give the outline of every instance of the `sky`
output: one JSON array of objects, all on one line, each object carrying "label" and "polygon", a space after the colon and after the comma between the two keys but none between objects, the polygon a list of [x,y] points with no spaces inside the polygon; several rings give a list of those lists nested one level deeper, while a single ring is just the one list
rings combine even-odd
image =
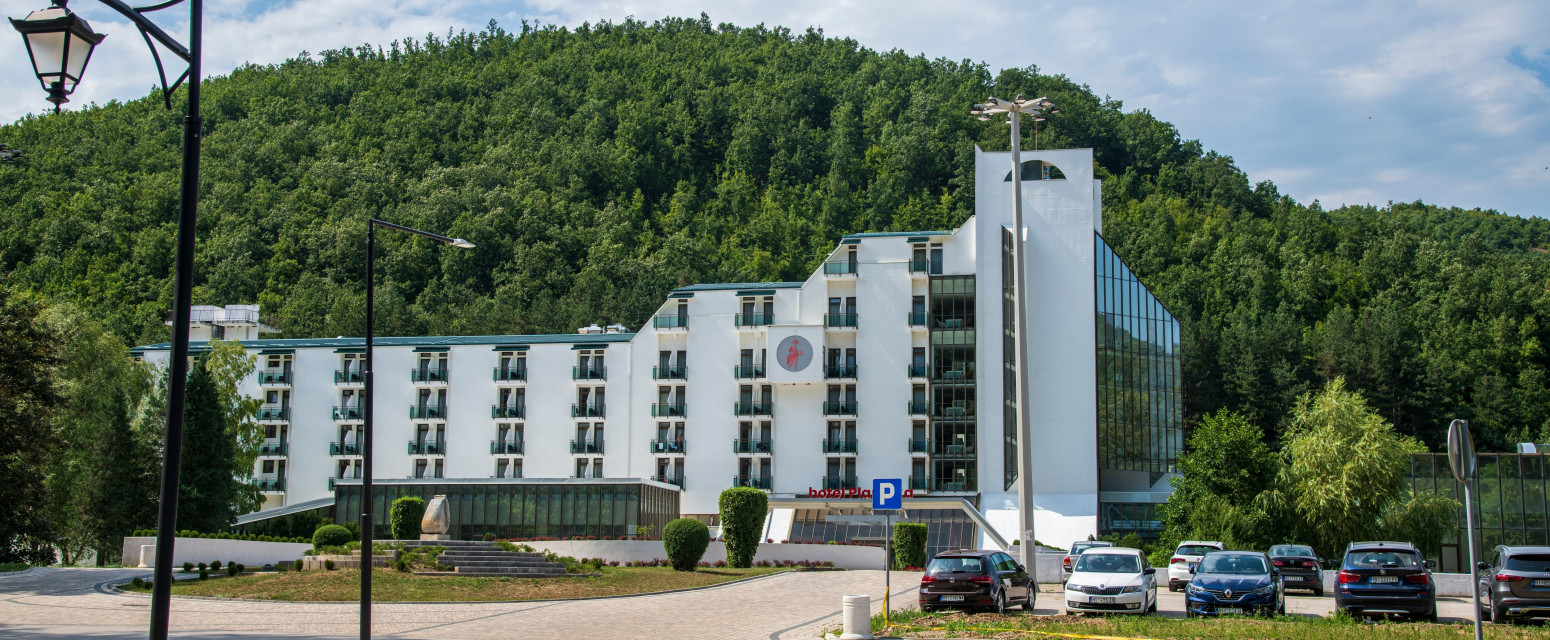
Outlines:
[{"label": "sky", "polygon": [[[1284,195],[1326,207],[1415,201],[1550,218],[1550,2],[1543,0],[1370,2],[1326,1],[1057,2],[979,3],[909,0],[658,1],[626,0],[270,0],[213,0],[205,3],[205,75],[224,75],[242,63],[273,64],[302,53],[484,27],[492,18],[512,31],[523,21],[569,26],[605,20],[709,16],[713,22],[822,29],[829,36],[853,38],[867,48],[986,63],[993,70],[1034,65],[1043,73],[1062,74],[1124,104],[1125,111],[1146,109],[1210,149],[1234,158],[1254,182],[1272,179]],[[94,0],[77,0],[69,6],[108,37],[98,49],[68,109],[143,96],[159,81],[146,45],[126,19]],[[0,123],[52,109],[30,69],[21,37],[0,35]],[[187,32],[187,12],[178,7],[150,15],[181,40]],[[47,5],[46,0],[0,0],[0,13],[16,19]]]}]

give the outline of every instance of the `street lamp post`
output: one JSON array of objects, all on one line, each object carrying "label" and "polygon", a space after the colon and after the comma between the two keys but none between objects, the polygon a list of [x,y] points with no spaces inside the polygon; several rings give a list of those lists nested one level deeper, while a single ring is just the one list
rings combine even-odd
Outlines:
[{"label": "street lamp post", "polygon": [[1039,114],[1052,110],[1053,105],[1045,98],[1029,100],[1019,96],[1013,102],[992,97],[982,104],[977,104],[972,112],[982,120],[990,120],[993,114],[1006,113],[1010,121],[1011,176],[1013,200],[1014,269],[1013,273],[1016,391],[1018,491],[1020,522],[1021,562],[1032,571],[1036,569],[1034,492],[1031,475],[1032,461],[1032,436],[1028,399],[1029,395],[1027,345],[1025,259],[1026,242],[1021,199],[1022,165],[1020,153],[1020,116],[1025,114],[1037,119]]},{"label": "street lamp post", "polygon": [[474,248],[473,244],[460,238],[452,238],[372,218],[368,220],[365,352],[363,400],[363,422],[362,461],[363,465],[360,524],[361,534],[361,568],[359,637],[363,640],[371,639],[371,587],[374,556],[373,511],[373,442],[374,386],[373,348],[374,332],[374,281],[375,229],[379,226],[418,235],[460,248]]},{"label": "street lamp post", "polygon": [[[172,108],[170,95],[188,79],[188,105],[184,119],[183,156],[176,249],[167,420],[165,431],[149,635],[152,640],[167,639],[175,533],[186,381],[188,370],[188,346],[200,155],[200,73],[202,0],[173,0],[146,7],[131,7],[121,0],[98,0],[130,20],[143,35],[156,61],[168,110]],[[67,8],[67,0],[53,0],[49,8],[33,12],[21,20],[11,19],[12,26],[22,34],[36,75],[57,111],[78,85],[95,46],[105,38]],[[188,1],[190,12],[190,38],[186,48],[143,15]],[[169,85],[153,40],[189,65],[184,74]]]}]

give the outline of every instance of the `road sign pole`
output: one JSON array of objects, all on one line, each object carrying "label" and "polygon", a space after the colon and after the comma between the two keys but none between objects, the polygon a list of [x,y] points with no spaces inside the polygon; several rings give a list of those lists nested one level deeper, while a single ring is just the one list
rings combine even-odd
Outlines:
[{"label": "road sign pole", "polygon": [[1474,517],[1475,510],[1472,483],[1477,471],[1478,460],[1473,444],[1467,421],[1456,419],[1450,423],[1447,441],[1450,470],[1457,481],[1463,484],[1464,490],[1466,516],[1467,542],[1469,549],[1469,565],[1471,577],[1471,590],[1473,598],[1473,621],[1476,640],[1483,640],[1483,632],[1480,607],[1479,572],[1476,547]]},{"label": "road sign pole", "polygon": [[892,519],[891,515],[885,515],[885,534],[886,538],[884,542],[885,586],[884,608],[885,619],[890,606],[889,597],[891,593],[891,573],[893,536],[892,527]]}]

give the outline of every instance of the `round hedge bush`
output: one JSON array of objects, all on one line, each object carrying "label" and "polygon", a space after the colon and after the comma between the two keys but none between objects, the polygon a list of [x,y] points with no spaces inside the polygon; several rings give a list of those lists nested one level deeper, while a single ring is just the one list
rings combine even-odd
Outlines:
[{"label": "round hedge bush", "polygon": [[671,521],[664,529],[663,538],[664,549],[673,568],[678,571],[694,571],[710,542],[710,535],[707,525],[697,520],[684,518]]},{"label": "round hedge bush", "polygon": [[749,487],[733,487],[722,492],[719,498],[719,510],[722,527],[722,538],[725,544],[728,565],[735,568],[750,568],[762,537],[762,531],[768,508],[768,497],[764,491]]},{"label": "round hedge bush", "polygon": [[313,535],[313,543],[315,548],[330,546],[342,546],[354,539],[349,530],[339,525],[325,525],[318,528]]},{"label": "round hedge bush", "polygon": [[418,497],[407,496],[396,499],[392,504],[390,510],[390,529],[394,540],[417,540],[421,534],[421,523],[426,507],[426,501]]},{"label": "round hedge bush", "polygon": [[894,553],[895,569],[914,568],[923,568],[927,561],[927,538],[928,528],[926,523],[896,523],[894,527],[893,537]]}]

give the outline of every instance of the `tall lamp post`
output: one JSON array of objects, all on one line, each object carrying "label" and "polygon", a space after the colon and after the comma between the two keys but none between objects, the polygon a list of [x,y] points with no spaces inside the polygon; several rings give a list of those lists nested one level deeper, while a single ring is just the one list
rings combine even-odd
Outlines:
[{"label": "tall lamp post", "polygon": [[[202,0],[172,0],[145,7],[132,7],[121,0],[98,0],[133,22],[151,49],[162,81],[164,101],[171,110],[171,94],[187,79],[188,97],[184,126],[183,153],[175,273],[167,421],[165,432],[149,636],[153,640],[163,640],[167,637],[177,505],[188,358],[188,345],[200,149],[200,60],[202,44]],[[21,20],[11,19],[12,26],[23,36],[35,73],[57,111],[79,84],[94,47],[105,38],[67,8],[67,0],[52,0],[51,7],[33,12]],[[184,47],[143,15],[186,2],[190,10],[189,47]],[[188,65],[187,70],[170,84],[153,40]]]},{"label": "tall lamp post", "polygon": [[374,283],[375,229],[379,226],[428,238],[459,248],[474,248],[473,244],[460,238],[452,238],[376,219],[368,218],[366,311],[363,431],[363,464],[360,524],[362,560],[361,568],[359,637],[363,640],[371,639],[371,589],[373,560],[373,443],[374,383],[373,351],[374,329]]},{"label": "tall lamp post", "polygon": [[1036,119],[1041,114],[1052,109],[1053,104],[1045,98],[1028,100],[1019,95],[1013,102],[991,97],[985,103],[976,105],[971,113],[988,122],[995,114],[1007,114],[1010,123],[1011,141],[1014,253],[1014,311],[1017,433],[1018,461],[1018,492],[1020,521],[1021,559],[1023,565],[1031,570],[1037,568],[1034,538],[1035,518],[1033,481],[1031,477],[1032,459],[1032,436],[1028,399],[1029,395],[1027,349],[1025,258],[1026,246],[1021,197],[1022,165],[1020,154],[1020,115],[1027,115]]}]

